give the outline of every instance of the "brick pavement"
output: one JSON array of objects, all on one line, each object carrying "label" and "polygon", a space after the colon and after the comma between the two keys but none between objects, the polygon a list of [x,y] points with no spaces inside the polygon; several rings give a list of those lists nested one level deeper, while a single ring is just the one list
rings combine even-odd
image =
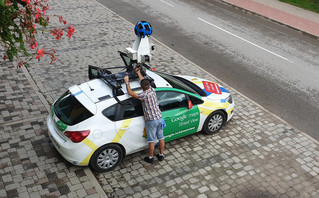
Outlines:
[{"label": "brick pavement", "polygon": [[57,197],[63,195],[66,197],[99,197],[95,188],[86,173],[85,169],[79,167],[75,167],[69,164],[59,156],[56,150],[52,147],[47,134],[47,129],[45,124],[45,120],[48,113],[45,107],[21,69],[15,69],[12,64],[5,62],[1,64],[0,72],[1,80],[1,88],[0,105],[1,109],[0,124],[0,186],[0,197]]},{"label": "brick pavement", "polygon": [[[44,59],[40,62],[34,61],[28,69],[31,78],[27,78],[25,73],[8,63],[1,63],[0,106],[1,111],[0,120],[0,197],[96,197],[106,195],[110,197],[319,197],[319,151],[317,142],[290,126],[231,88],[226,86],[236,100],[236,111],[232,120],[217,134],[210,136],[198,133],[167,144],[166,159],[160,163],[156,161],[153,166],[143,162],[146,150],[126,157],[123,162],[114,171],[102,174],[94,173],[95,179],[88,168],[76,167],[63,160],[50,143],[45,122],[47,105],[41,97],[42,94],[49,104],[65,91],[67,87],[87,80],[87,65],[113,66],[122,64],[117,52],[131,46],[135,38],[133,30],[134,26],[94,1],[75,0],[65,1],[57,0],[51,3],[51,14],[60,14],[73,23],[77,31],[73,39],[57,42],[47,34],[39,35],[39,43],[46,41],[46,46],[54,46],[58,53],[59,61],[51,65]],[[154,39],[156,46],[156,52],[152,65],[161,71],[176,74],[190,74],[215,81],[219,81],[193,64]],[[36,87],[32,86],[34,80]]]}]

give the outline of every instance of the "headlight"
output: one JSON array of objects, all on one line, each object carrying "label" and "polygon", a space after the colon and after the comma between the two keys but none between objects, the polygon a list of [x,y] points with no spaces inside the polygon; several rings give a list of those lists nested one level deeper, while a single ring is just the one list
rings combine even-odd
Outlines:
[{"label": "headlight", "polygon": [[229,104],[233,103],[233,100],[231,95],[229,95],[225,100],[229,103],[231,103]]}]

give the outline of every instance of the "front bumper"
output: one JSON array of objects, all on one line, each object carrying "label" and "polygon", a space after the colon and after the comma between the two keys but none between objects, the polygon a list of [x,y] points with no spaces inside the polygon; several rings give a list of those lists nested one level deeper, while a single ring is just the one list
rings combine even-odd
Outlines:
[{"label": "front bumper", "polygon": [[234,99],[233,99],[232,103],[229,105],[226,111],[227,113],[227,123],[233,116],[234,112],[234,108],[235,104]]}]

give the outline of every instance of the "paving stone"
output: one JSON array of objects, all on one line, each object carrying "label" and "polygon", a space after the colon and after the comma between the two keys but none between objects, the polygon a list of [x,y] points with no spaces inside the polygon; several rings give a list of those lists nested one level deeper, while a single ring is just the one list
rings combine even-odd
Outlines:
[{"label": "paving stone", "polygon": [[[219,133],[209,136],[199,133],[166,144],[166,158],[162,164],[146,165],[140,156],[145,156],[145,151],[126,157],[120,167],[111,173],[95,174],[100,186],[109,197],[260,197],[316,197],[319,192],[319,154],[318,143],[284,123],[230,88],[226,87],[232,94],[236,103],[236,112],[233,118]],[[81,167],[75,167],[65,161],[50,144],[45,121],[48,112],[21,69],[15,69],[11,63],[1,62],[0,73],[0,162],[0,197],[99,197],[97,190]],[[47,32],[39,36],[39,43],[54,47],[59,55],[59,61],[49,65],[44,61],[31,61],[32,67],[26,69],[34,80],[39,91],[50,104],[71,85],[87,81],[87,65],[113,66],[122,64],[117,52],[131,46],[136,36],[132,31],[134,26],[95,1],[73,0],[65,1],[57,0],[50,2],[50,14],[61,14],[76,27],[76,34],[72,39],[57,43]],[[196,67],[196,66],[153,39],[157,47],[151,67],[156,66],[157,70],[173,74],[190,74],[217,82],[219,81]],[[52,19],[52,25],[58,25],[57,20]],[[168,67],[173,64],[177,67]]]}]

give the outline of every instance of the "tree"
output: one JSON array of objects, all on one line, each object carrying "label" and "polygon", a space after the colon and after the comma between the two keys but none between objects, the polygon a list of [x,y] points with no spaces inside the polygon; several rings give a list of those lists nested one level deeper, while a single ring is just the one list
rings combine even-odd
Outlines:
[{"label": "tree", "polygon": [[[18,61],[18,67],[27,64],[26,58],[21,58],[21,53],[28,57],[34,58],[40,61],[43,55],[49,55],[51,59],[51,63],[58,59],[55,55],[56,51],[54,49],[48,50],[39,47],[38,43],[36,40],[36,35],[41,27],[44,28],[48,26],[50,18],[46,11],[49,9],[48,0],[0,0],[0,44],[4,47],[5,51],[3,58],[4,60],[8,59],[12,62],[15,57]],[[74,27],[65,21],[62,16],[52,15],[60,20],[59,21],[64,27],[55,28],[48,31],[59,41],[65,32],[67,33],[67,37],[71,38],[74,34]]]}]

